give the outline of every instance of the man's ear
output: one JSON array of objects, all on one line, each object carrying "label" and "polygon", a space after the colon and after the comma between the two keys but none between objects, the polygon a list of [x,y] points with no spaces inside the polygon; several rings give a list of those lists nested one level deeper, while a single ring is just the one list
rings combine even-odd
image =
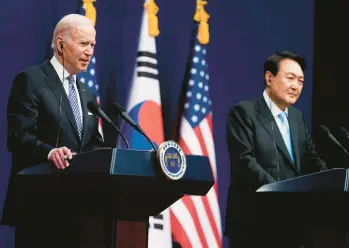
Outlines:
[{"label": "man's ear", "polygon": [[273,74],[269,71],[268,70],[265,74],[265,80],[267,87],[270,87],[271,85],[271,80],[273,76]]},{"label": "man's ear", "polygon": [[59,54],[63,54],[64,45],[62,44],[64,43],[62,37],[58,36],[56,42],[56,46],[59,53]]}]

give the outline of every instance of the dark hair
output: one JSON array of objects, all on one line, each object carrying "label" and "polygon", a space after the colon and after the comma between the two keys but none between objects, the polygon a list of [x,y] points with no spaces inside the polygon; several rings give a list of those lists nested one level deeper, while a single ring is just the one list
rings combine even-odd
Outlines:
[{"label": "dark hair", "polygon": [[281,51],[283,52],[278,52],[274,53],[270,56],[268,58],[264,63],[264,73],[263,77],[265,77],[265,73],[268,71],[269,71],[274,75],[276,75],[278,73],[279,69],[279,65],[281,61],[285,59],[289,59],[293,60],[299,64],[303,71],[305,70],[306,66],[306,62],[304,58],[293,52],[289,51]]}]

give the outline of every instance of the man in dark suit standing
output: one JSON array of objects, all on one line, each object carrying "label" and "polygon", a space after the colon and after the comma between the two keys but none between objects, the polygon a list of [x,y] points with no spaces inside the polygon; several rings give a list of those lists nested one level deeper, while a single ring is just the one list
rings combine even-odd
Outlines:
[{"label": "man in dark suit standing", "polygon": [[[100,147],[104,144],[102,137],[98,130],[98,119],[87,110],[87,103],[95,98],[84,85],[75,77],[79,73],[86,70],[94,52],[96,32],[92,23],[89,19],[81,15],[71,14],[62,18],[55,27],[52,43],[54,55],[51,59],[38,66],[28,68],[21,72],[15,77],[9,98],[7,115],[8,119],[8,149],[12,154],[12,164],[11,180],[21,169],[28,167],[50,160],[58,170],[63,170],[69,166],[69,161],[74,155]],[[16,231],[16,247],[80,247],[77,223],[72,220],[63,218],[52,220],[37,219],[29,220],[26,226],[17,226]],[[10,181],[3,221],[6,224],[11,224],[11,208],[8,203],[11,197],[11,181]],[[42,227],[38,230],[30,227],[34,224]]]},{"label": "man in dark suit standing", "polygon": [[[257,189],[263,185],[327,169],[325,162],[316,153],[312,139],[308,133],[302,112],[291,106],[297,101],[302,91],[304,79],[305,60],[295,53],[285,51],[272,54],[264,63],[265,90],[262,97],[249,101],[242,102],[233,107],[229,114],[227,124],[227,140],[231,164],[231,184],[229,190],[225,234],[230,238],[230,243],[232,248],[249,247],[300,247],[292,238],[293,232],[287,233],[288,230],[278,230],[277,223],[266,223],[264,228],[254,226],[246,220],[246,216],[251,217],[258,206],[253,206],[250,198]],[[279,220],[282,221],[282,215]]]}]

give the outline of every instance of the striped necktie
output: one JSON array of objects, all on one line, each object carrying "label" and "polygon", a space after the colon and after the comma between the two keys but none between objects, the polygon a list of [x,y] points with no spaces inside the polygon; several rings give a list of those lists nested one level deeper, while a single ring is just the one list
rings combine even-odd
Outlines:
[{"label": "striped necktie", "polygon": [[77,126],[80,139],[81,139],[82,129],[83,128],[82,124],[82,120],[81,115],[79,109],[79,103],[77,97],[77,93],[74,86],[75,82],[73,76],[69,76],[68,78],[69,84],[69,94],[68,98],[71,106],[76,123]]}]

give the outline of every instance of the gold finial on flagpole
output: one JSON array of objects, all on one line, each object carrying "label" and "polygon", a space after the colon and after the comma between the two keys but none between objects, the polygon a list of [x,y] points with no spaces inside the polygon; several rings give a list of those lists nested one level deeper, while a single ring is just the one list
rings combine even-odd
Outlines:
[{"label": "gold finial on flagpole", "polygon": [[202,44],[204,45],[209,43],[209,25],[207,22],[210,17],[208,13],[206,11],[204,7],[206,4],[207,6],[207,2],[202,0],[197,0],[196,11],[194,18],[195,21],[200,22],[198,30],[198,41]]},{"label": "gold finial on flagpole", "polygon": [[148,0],[144,5],[147,11],[148,25],[148,34],[153,37],[158,36],[160,32],[158,26],[158,17],[155,15],[158,13],[159,9],[154,0]]},{"label": "gold finial on flagpole", "polygon": [[83,6],[85,10],[85,16],[92,21],[93,25],[94,27],[96,23],[96,10],[93,4],[96,0],[83,0]]}]

